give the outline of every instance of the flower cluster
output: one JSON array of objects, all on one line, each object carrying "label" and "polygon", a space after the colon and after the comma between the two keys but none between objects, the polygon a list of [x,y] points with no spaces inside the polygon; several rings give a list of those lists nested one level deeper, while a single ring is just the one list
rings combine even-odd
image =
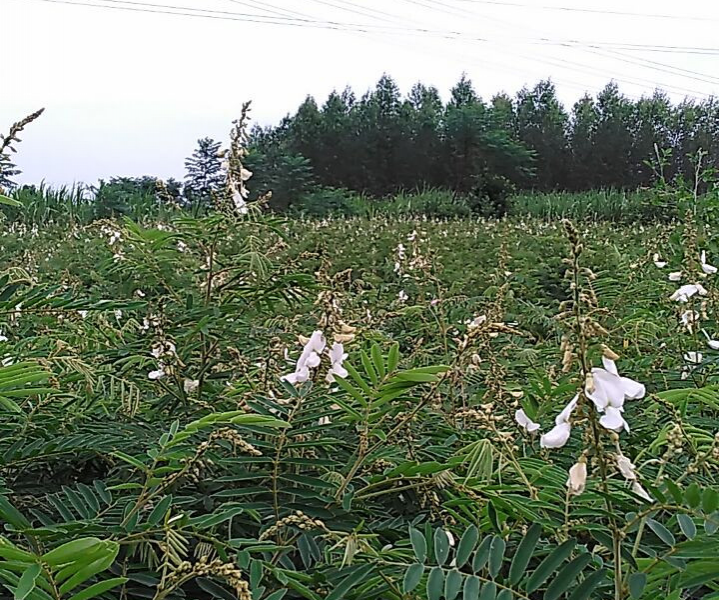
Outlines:
[{"label": "flower cluster", "polygon": [[152,380],[158,380],[164,377],[170,373],[170,367],[167,363],[167,361],[176,358],[176,347],[171,341],[160,341],[153,346],[151,354],[158,362],[158,368],[148,373],[148,378]]},{"label": "flower cluster", "polygon": [[[629,378],[620,376],[613,360],[603,355],[602,359],[604,368],[593,368],[587,379],[584,391],[587,398],[592,401],[598,413],[602,415],[598,422],[606,429],[617,433],[623,430],[629,431],[629,427],[623,416],[625,400],[642,398],[645,394],[645,386]],[[578,393],[555,418],[555,426],[549,431],[541,436],[539,445],[543,448],[559,448],[564,446],[569,439],[571,431],[571,416],[578,403],[580,397]],[[529,432],[535,432],[541,428],[540,424],[533,421],[528,417],[523,409],[518,409],[515,414],[515,419],[520,426]]]},{"label": "flower cluster", "polygon": [[331,347],[327,349],[327,343],[322,331],[317,330],[308,338],[300,337],[300,341],[303,345],[302,353],[296,363],[294,372],[280,378],[294,385],[308,381],[312,375],[312,370],[320,366],[322,353],[326,353],[330,361],[330,366],[325,379],[331,383],[335,381],[335,377],[345,378],[349,374],[343,366],[343,362],[348,357],[344,350],[343,343],[335,341]]}]

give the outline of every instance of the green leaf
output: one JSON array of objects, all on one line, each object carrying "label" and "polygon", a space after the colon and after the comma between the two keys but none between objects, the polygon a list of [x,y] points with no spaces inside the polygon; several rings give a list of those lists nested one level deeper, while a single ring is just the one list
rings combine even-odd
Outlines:
[{"label": "green leaf", "polygon": [[497,588],[496,583],[492,581],[487,583],[483,586],[478,600],[496,600]]},{"label": "green leaf", "polygon": [[463,589],[463,600],[476,600],[479,594],[480,588],[480,581],[476,574],[468,577],[465,581]]},{"label": "green leaf", "polygon": [[462,586],[462,574],[456,570],[452,570],[447,573],[445,584],[444,594],[445,600],[454,600],[459,593]]},{"label": "green leaf", "polygon": [[150,514],[147,520],[148,524],[153,526],[159,523],[164,517],[171,504],[173,499],[172,495],[168,495],[163,498],[153,509]]},{"label": "green leaf", "polygon": [[402,381],[406,381],[416,383],[436,383],[439,379],[435,375],[428,373],[418,372],[418,370],[408,370],[397,373],[394,379]]},{"label": "green leaf", "polygon": [[711,488],[704,488],[701,499],[702,509],[705,514],[710,514],[716,511],[719,507],[719,493],[715,489]]},{"label": "green leaf", "polygon": [[380,379],[384,379],[386,372],[384,364],[384,359],[379,344],[376,343],[371,346],[371,353],[373,364],[378,375]]},{"label": "green leaf", "polygon": [[424,563],[426,559],[427,544],[424,535],[420,531],[415,528],[410,527],[409,529],[410,541],[416,558],[419,563]]},{"label": "green leaf", "polygon": [[0,519],[6,521],[12,525],[17,529],[23,529],[30,528],[31,525],[25,516],[16,509],[5,496],[0,496]]},{"label": "green leaf", "polygon": [[542,526],[538,523],[534,523],[529,529],[518,546],[511,563],[509,571],[509,582],[514,585],[520,581],[524,574],[538,542],[542,531]]},{"label": "green leaf", "polygon": [[438,565],[444,565],[448,558],[450,547],[448,536],[444,529],[440,528],[436,528],[434,534],[434,554],[435,560]]},{"label": "green leaf", "polygon": [[0,195],[0,204],[13,207],[20,207],[23,205],[19,201],[15,200],[3,195]]},{"label": "green leaf", "polygon": [[475,525],[470,525],[463,534],[457,547],[456,554],[456,564],[457,568],[460,568],[466,564],[479,538],[479,531]]},{"label": "green leaf", "polygon": [[696,508],[700,505],[702,497],[700,488],[696,483],[692,483],[685,491],[684,496],[685,502],[692,508]]},{"label": "green leaf", "polygon": [[527,583],[526,590],[529,594],[536,590],[544,583],[566,558],[570,556],[576,544],[576,540],[568,540],[547,555],[538,566],[530,577]]},{"label": "green leaf", "polygon": [[489,558],[489,572],[492,578],[496,577],[500,570],[504,559],[504,553],[506,546],[506,544],[503,539],[498,536],[494,536],[490,545]]},{"label": "green leaf", "polygon": [[676,542],[674,536],[664,525],[653,519],[647,519],[646,524],[663,542],[669,546],[674,546]]},{"label": "green leaf", "polygon": [[572,584],[581,571],[591,562],[592,558],[591,554],[582,554],[571,561],[566,565],[562,569],[548,587],[543,597],[543,600],[556,600],[566,592]]},{"label": "green leaf", "polygon": [[693,540],[697,533],[697,529],[692,519],[689,515],[683,514],[678,514],[677,518],[680,528],[682,532],[689,540]]},{"label": "green leaf", "polygon": [[513,600],[514,596],[514,595],[511,590],[507,589],[503,589],[497,596],[497,600]]},{"label": "green leaf", "polygon": [[102,581],[92,585],[69,598],[69,600],[89,600],[96,597],[113,588],[126,583],[128,579],[124,577],[118,577],[111,579]]},{"label": "green leaf", "polygon": [[414,590],[419,584],[424,571],[424,565],[419,563],[415,563],[408,568],[405,574],[403,584],[403,589],[404,593],[408,593]]},{"label": "green leaf", "polygon": [[227,600],[237,600],[236,594],[232,593],[223,586],[208,578],[201,577],[196,579],[197,584],[203,592],[209,594],[209,598]]},{"label": "green leaf", "polygon": [[433,567],[430,571],[426,588],[428,600],[440,600],[443,592],[444,580],[444,574],[441,567]]},{"label": "green leaf", "polygon": [[639,599],[643,594],[647,581],[647,577],[646,573],[639,572],[630,574],[628,580],[628,585],[631,597],[635,599]]},{"label": "green leaf", "polygon": [[22,573],[14,594],[14,600],[25,600],[35,587],[36,581],[41,572],[41,564],[33,564]]},{"label": "green leaf", "polygon": [[489,558],[490,547],[493,540],[493,536],[488,536],[483,539],[478,548],[472,563],[472,569],[474,573],[477,573],[483,569]]},{"label": "green leaf", "polygon": [[665,484],[674,501],[678,504],[683,504],[683,494],[681,489],[678,484],[668,479],[665,479]]},{"label": "green leaf", "polygon": [[366,564],[358,567],[354,571],[338,584],[326,598],[326,600],[341,600],[345,598],[350,590],[360,584],[374,571],[375,567],[373,564]]},{"label": "green leaf", "polygon": [[606,578],[606,569],[601,569],[596,571],[584,579],[573,591],[569,596],[567,600],[588,600],[594,591]]},{"label": "green leaf", "polygon": [[360,358],[364,369],[372,384],[372,385],[377,386],[379,383],[379,378],[370,358],[364,351],[360,351]]},{"label": "green leaf", "polygon": [[97,574],[107,570],[113,563],[119,551],[119,544],[115,543],[113,547],[108,547],[109,552],[106,552],[97,559],[83,566],[61,585],[59,589],[60,593],[64,595],[91,578]]},{"label": "green leaf", "polygon": [[144,472],[147,468],[141,461],[123,452],[116,451],[110,454],[116,457],[131,465]]},{"label": "green leaf", "polygon": [[487,515],[491,525],[496,532],[499,533],[502,531],[499,520],[499,516],[493,502],[489,501],[487,504]]},{"label": "green leaf", "polygon": [[42,561],[52,566],[57,566],[72,562],[83,556],[103,543],[99,538],[90,537],[82,538],[68,542],[48,552],[42,556]]},{"label": "green leaf", "polygon": [[399,362],[399,344],[396,342],[391,345],[388,355],[387,362],[387,368],[388,372],[392,373],[396,369]]}]

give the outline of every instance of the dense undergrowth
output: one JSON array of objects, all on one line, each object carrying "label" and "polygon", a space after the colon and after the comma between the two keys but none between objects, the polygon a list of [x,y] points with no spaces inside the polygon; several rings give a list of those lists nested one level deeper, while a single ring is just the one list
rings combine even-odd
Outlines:
[{"label": "dense undergrowth", "polygon": [[[643,494],[633,490],[616,465],[613,433],[591,434],[594,412],[586,400],[573,418],[574,431],[564,449],[540,449],[539,436],[522,430],[513,417],[520,406],[547,432],[557,413],[582,386],[582,367],[566,355],[578,332],[565,303],[572,295],[571,245],[560,222],[364,218],[284,221],[253,211],[244,216],[179,217],[161,222],[98,221],[88,225],[33,228],[6,222],[3,245],[1,370],[4,541],[0,574],[10,589],[34,576],[29,598],[208,598],[449,598],[458,595],[507,598],[704,597],[716,587],[713,534],[719,524],[715,473],[717,420],[716,359],[701,330],[714,334],[712,274],[699,277],[698,248],[717,256],[711,230],[685,222],[648,227],[589,224],[581,228],[582,333],[591,319],[602,338],[585,344],[587,365],[600,365],[601,343],[618,351],[620,372],[647,385],[646,397],[626,402],[624,415],[632,433],[621,432],[621,452],[634,463]],[[346,378],[325,379],[332,362],[323,354],[307,382],[291,386],[280,378],[294,371],[302,346],[296,338],[316,330],[344,343]],[[685,264],[708,292],[680,305],[668,299],[678,285],[666,279]],[[580,496],[567,494],[567,470],[583,456],[588,468],[586,488]],[[688,332],[680,320],[688,305],[700,312],[701,327]]]},{"label": "dense undergrowth", "polygon": [[573,224],[553,212],[536,217],[436,219],[405,214],[285,219],[264,210],[264,201],[247,203],[240,119],[225,157],[229,192],[217,211],[193,215],[179,208],[132,218],[72,219],[60,212],[38,221],[18,199],[4,200],[0,257],[0,575],[5,597],[36,600],[231,598],[262,600],[419,599],[423,600],[719,598],[719,571],[715,556],[719,523],[719,418],[716,262],[719,258],[713,203],[694,189],[659,189],[648,199],[668,211],[661,219],[602,222],[589,209]]}]

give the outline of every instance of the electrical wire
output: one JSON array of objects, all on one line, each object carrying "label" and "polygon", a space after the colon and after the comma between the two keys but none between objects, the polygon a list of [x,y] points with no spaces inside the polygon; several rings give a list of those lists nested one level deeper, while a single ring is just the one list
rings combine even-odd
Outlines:
[{"label": "electrical wire", "polygon": [[709,22],[719,22],[719,18],[687,15],[683,15],[656,13],[645,13],[603,9],[598,9],[563,6],[541,5],[513,2],[506,2],[498,0],[453,0],[456,2],[460,2],[464,4],[479,4],[515,8],[569,12],[606,15],[628,17],[665,19]]}]

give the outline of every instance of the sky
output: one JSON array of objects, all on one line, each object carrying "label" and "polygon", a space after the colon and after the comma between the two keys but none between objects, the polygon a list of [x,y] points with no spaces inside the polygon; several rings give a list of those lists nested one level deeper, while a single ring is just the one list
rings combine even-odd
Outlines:
[{"label": "sky", "polygon": [[719,24],[719,3],[714,0],[486,0],[124,0],[0,0],[0,131],[41,106],[46,114],[27,128],[15,159],[22,171],[21,183],[90,184],[115,176],[184,177],[184,159],[193,152],[198,138],[209,136],[226,143],[230,126],[243,102],[251,99],[253,121],[265,126],[276,123],[311,94],[321,104],[331,91],[351,86],[359,96],[373,86],[384,73],[391,75],[405,93],[417,81],[437,86],[444,99],[464,72],[486,100],[501,91],[511,94],[550,77],[567,109],[585,93],[596,94],[613,78],[625,95],[636,98],[662,88],[676,102],[719,95],[719,45],[715,33]]}]

